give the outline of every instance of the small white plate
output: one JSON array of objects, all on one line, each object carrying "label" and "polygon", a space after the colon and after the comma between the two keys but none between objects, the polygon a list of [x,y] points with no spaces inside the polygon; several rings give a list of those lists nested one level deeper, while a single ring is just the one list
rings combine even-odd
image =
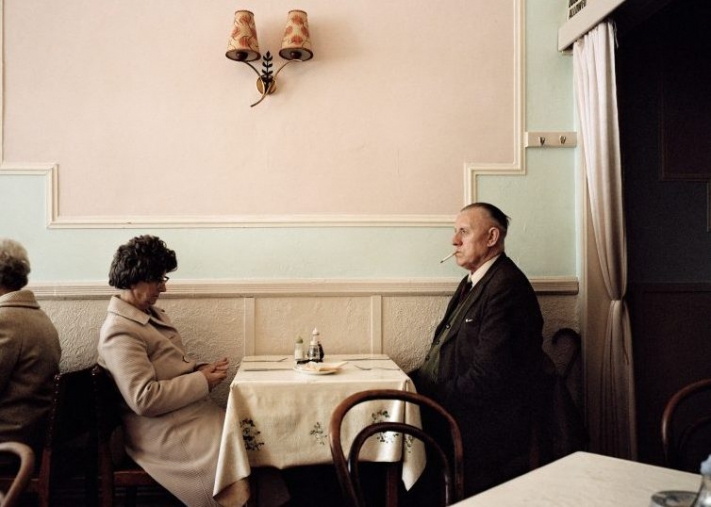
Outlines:
[{"label": "small white plate", "polygon": [[302,373],[318,375],[323,375],[335,373],[348,362],[344,361],[341,361],[339,362],[324,362],[318,363],[310,362],[295,366],[294,369]]},{"label": "small white plate", "polygon": [[294,366],[294,370],[301,373],[312,375],[327,375],[336,373],[338,371],[337,369],[319,370],[305,369],[298,366]]}]

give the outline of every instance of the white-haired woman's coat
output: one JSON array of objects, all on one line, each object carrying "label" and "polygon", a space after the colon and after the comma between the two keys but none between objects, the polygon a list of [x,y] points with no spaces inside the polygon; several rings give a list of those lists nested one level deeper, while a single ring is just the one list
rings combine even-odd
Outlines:
[{"label": "white-haired woman's coat", "polygon": [[57,330],[46,314],[42,311],[32,292],[28,290],[19,290],[0,295],[0,441],[18,440],[32,446],[35,452],[39,453],[44,442],[46,418],[50,410],[54,384],[54,376],[58,373],[61,350]]}]

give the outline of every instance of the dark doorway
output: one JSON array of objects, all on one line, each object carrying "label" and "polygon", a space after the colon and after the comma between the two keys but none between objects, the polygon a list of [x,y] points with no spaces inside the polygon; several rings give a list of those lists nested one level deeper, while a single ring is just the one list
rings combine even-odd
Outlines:
[{"label": "dark doorway", "polygon": [[625,206],[627,223],[630,309],[632,322],[636,392],[639,457],[642,462],[662,464],[660,421],[665,403],[674,392],[691,381],[711,376],[711,246],[709,188],[711,175],[711,8],[709,0],[628,0],[614,14],[618,28],[617,74]]}]

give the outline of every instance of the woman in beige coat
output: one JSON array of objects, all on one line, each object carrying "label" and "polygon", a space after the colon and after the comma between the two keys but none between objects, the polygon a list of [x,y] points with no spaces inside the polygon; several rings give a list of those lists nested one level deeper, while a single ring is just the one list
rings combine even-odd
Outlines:
[{"label": "woman in beige coat", "polygon": [[167,273],[177,269],[176,255],[156,236],[139,236],[119,248],[114,257],[109,274],[109,283],[121,291],[109,301],[108,314],[101,330],[98,348],[99,362],[113,377],[125,401],[123,418],[126,452],[154,478],[189,507],[216,506],[213,494],[220,439],[225,412],[211,400],[208,392],[226,378],[228,361],[225,357],[211,364],[201,364],[188,357],[179,334],[164,311],[154,306],[160,294],[166,291]]}]

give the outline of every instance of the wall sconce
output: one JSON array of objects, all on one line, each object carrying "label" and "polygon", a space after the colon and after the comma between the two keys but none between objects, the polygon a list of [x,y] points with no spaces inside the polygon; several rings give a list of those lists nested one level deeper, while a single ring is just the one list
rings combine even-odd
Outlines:
[{"label": "wall sconce", "polygon": [[[293,10],[289,12],[279,55],[287,61],[274,73],[272,69],[272,55],[268,50],[264,56],[260,55],[254,15],[251,11],[240,10],[235,12],[234,27],[228,45],[226,57],[230,59],[250,66],[258,76],[257,83],[257,88],[261,94],[260,100],[250,105],[253,107],[260,103],[268,95],[273,93],[276,89],[276,77],[283,68],[290,63],[307,61],[313,57],[307,18],[307,13],[300,10]],[[262,72],[249,63],[262,57]]]}]

